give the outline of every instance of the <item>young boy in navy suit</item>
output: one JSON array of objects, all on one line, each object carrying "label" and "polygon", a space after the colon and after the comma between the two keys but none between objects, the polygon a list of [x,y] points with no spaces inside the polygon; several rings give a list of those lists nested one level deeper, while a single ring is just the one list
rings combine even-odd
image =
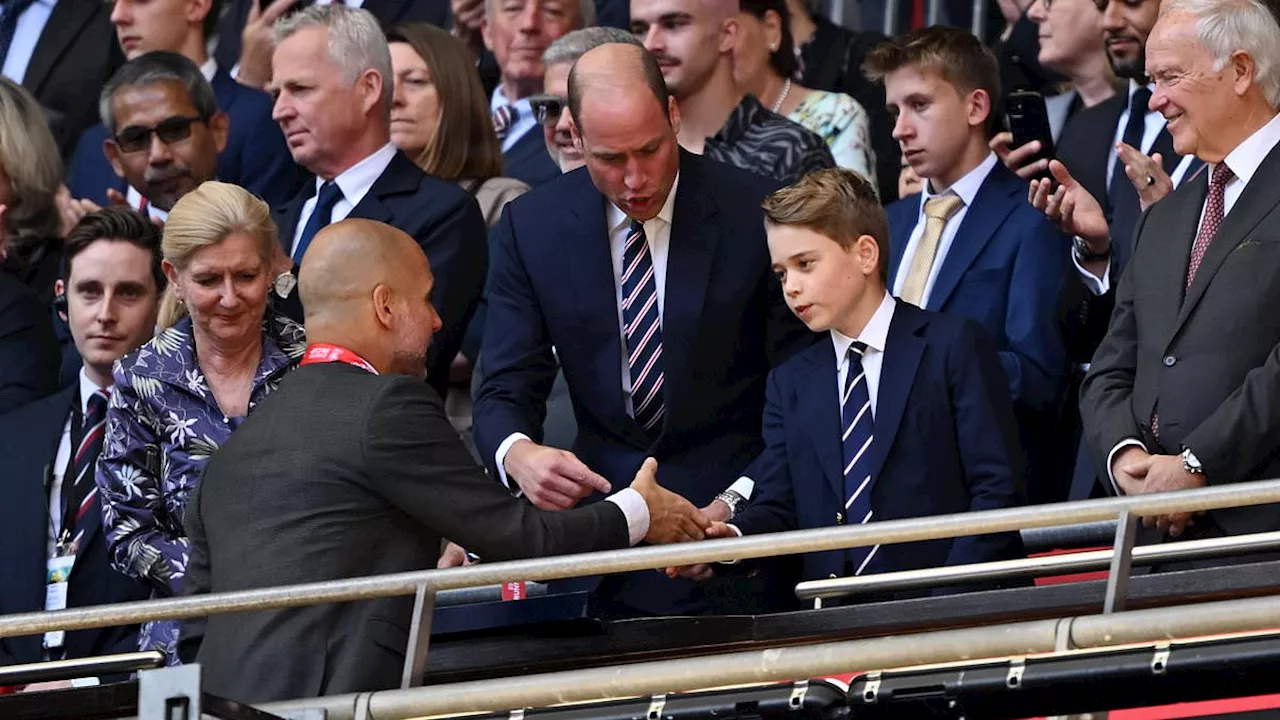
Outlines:
[{"label": "young boy in navy suit", "polygon": [[[707,534],[718,537],[824,527],[1010,507],[1022,503],[1022,460],[1008,385],[995,347],[980,326],[970,320],[927,311],[894,299],[886,290],[889,245],[887,221],[870,184],[850,170],[818,171],[768,197],[763,204],[771,261],[789,307],[812,331],[830,335],[774,369],[768,377],[762,434],[767,447],[742,474],[755,482],[750,505]],[[806,580],[991,561],[1022,556],[1017,534],[999,534],[808,554],[802,561]],[[667,571],[697,578],[711,574],[707,565]]]}]

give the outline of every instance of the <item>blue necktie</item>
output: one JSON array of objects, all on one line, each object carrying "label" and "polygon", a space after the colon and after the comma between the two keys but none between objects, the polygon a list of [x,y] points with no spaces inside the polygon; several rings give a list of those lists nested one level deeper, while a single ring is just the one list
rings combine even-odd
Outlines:
[{"label": "blue necktie", "polygon": [[33,4],[34,0],[0,0],[0,64],[6,59],[16,32],[16,28],[20,15]]},{"label": "blue necktie", "polygon": [[329,224],[334,207],[344,197],[341,190],[332,180],[323,184],[319,191],[316,205],[303,230],[292,259],[296,265],[300,265],[307,249],[317,233]]},{"label": "blue necktie", "polygon": [[643,225],[633,220],[624,250],[622,280],[622,306],[629,371],[632,383],[631,396],[635,419],[651,437],[656,437],[664,414],[661,317],[658,305],[654,268]]},{"label": "blue necktie", "polygon": [[[874,433],[874,423],[867,382],[862,364],[862,357],[867,347],[864,343],[854,341],[847,352],[848,366],[841,400],[843,477],[846,500],[844,513],[847,524],[864,524],[872,519],[871,493],[872,485],[870,452]],[[855,575],[861,574],[877,549],[878,546],[852,548],[848,551],[850,563]]]}]

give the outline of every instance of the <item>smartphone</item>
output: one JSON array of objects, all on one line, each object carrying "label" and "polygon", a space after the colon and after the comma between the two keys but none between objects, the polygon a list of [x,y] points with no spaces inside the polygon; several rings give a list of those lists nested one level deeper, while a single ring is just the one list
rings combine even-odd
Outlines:
[{"label": "smartphone", "polygon": [[[1013,138],[1013,147],[1017,148],[1033,141],[1040,141],[1041,149],[1032,160],[1052,159],[1055,154],[1053,138],[1046,105],[1043,97],[1039,92],[1019,90],[1009,93],[1006,99],[1006,119]],[[1036,179],[1052,179],[1047,167],[1042,173],[1037,174]]]}]

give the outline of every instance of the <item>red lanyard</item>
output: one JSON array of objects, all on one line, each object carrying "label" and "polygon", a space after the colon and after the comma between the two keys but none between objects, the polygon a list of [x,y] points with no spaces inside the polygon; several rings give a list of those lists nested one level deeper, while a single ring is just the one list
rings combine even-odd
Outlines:
[{"label": "red lanyard", "polygon": [[341,362],[361,368],[375,375],[380,373],[367,361],[352,351],[342,346],[324,343],[315,343],[308,346],[299,365],[307,365],[321,363]]}]

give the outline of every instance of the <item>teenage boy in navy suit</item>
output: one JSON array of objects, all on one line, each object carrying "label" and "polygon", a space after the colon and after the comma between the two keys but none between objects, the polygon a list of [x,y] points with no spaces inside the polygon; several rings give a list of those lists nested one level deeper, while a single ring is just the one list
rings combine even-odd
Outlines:
[{"label": "teenage boy in navy suit", "polygon": [[[829,334],[830,342],[817,342],[769,373],[763,422],[765,449],[742,474],[755,483],[750,503],[724,524],[713,525],[708,537],[774,532],[1011,507],[1023,500],[1022,458],[1009,388],[995,346],[977,322],[925,310],[895,299],[886,290],[889,250],[888,224],[871,185],[851,170],[833,169],[816,172],[768,197],[763,203],[771,262],[789,307],[812,331]],[[994,561],[1023,555],[1016,533],[1008,533],[812,553],[802,558],[805,580]],[[667,571],[702,578],[712,572],[706,565]]]}]

